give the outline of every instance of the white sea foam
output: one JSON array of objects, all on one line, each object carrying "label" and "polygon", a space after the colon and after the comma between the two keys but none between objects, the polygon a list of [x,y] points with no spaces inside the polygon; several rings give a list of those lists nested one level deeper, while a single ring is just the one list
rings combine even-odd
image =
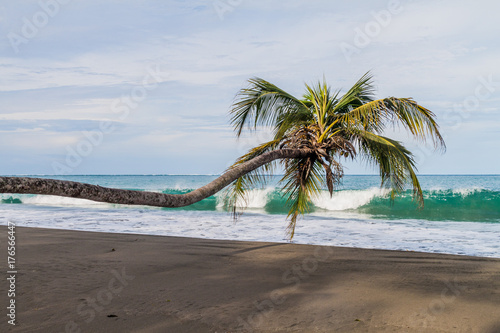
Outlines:
[{"label": "white sea foam", "polygon": [[241,199],[237,201],[236,206],[244,208],[264,208],[267,203],[269,199],[269,194],[273,192],[274,188],[269,187],[264,189],[257,189],[251,190],[247,192],[245,200]]},{"label": "white sea foam", "polygon": [[364,190],[346,190],[333,193],[332,198],[328,191],[322,191],[318,197],[313,199],[313,202],[316,207],[332,211],[340,211],[344,210],[355,209],[369,203],[373,198],[385,196],[389,192],[387,189],[379,188],[372,188]]},{"label": "white sea foam", "polygon": [[84,199],[80,199],[47,195],[35,195],[13,194],[0,194],[0,200],[19,199],[24,204],[46,206],[65,206],[88,207],[113,207],[113,204],[102,203]]},{"label": "white sea foam", "polygon": [[113,205],[93,201],[84,199],[78,199],[74,198],[53,196],[45,195],[37,195],[32,197],[26,197],[21,199],[23,203],[28,204],[40,205],[61,206],[69,206],[90,207],[88,206],[94,207],[98,206],[105,207],[109,207]]},{"label": "white sea foam", "polygon": [[[270,194],[276,189],[271,187],[263,189],[255,189],[247,191],[244,198],[238,198],[236,203],[236,207],[241,208],[260,209],[264,208],[270,199]],[[224,194],[219,192],[216,196],[217,200],[217,208],[220,209],[224,206],[223,198]]]},{"label": "white sea foam", "polygon": [[463,197],[465,197],[480,191],[484,189],[477,187],[473,187],[475,188],[463,188],[453,189],[452,192],[454,194],[458,194],[462,196]]}]

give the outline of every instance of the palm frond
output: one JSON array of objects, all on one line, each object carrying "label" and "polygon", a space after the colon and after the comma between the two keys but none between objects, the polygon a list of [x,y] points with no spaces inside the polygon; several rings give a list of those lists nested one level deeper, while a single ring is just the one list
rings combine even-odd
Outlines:
[{"label": "palm frond", "polygon": [[[260,167],[235,180],[234,182],[227,187],[223,195],[224,208],[232,212],[234,218],[236,219],[242,213],[248,202],[247,192],[259,186],[263,186],[267,183],[269,176],[273,174],[276,163],[272,162]],[[240,157],[228,170],[234,167],[261,155],[276,148],[280,141],[281,140],[271,140],[273,141],[266,142],[252,149],[246,154]],[[245,205],[238,205],[238,203],[242,203]]]},{"label": "palm frond", "polygon": [[342,115],[341,119],[346,127],[352,127],[369,131],[380,133],[384,130],[387,124],[402,124],[416,138],[423,141],[430,137],[436,147],[445,149],[445,143],[435,119],[435,115],[429,110],[419,105],[410,98],[400,98],[390,97],[369,102],[350,111]]},{"label": "palm frond", "polygon": [[246,125],[251,130],[256,128],[261,125],[264,126],[269,125],[274,126],[278,118],[285,113],[293,113],[302,108],[306,108],[304,104],[298,99],[274,85],[260,78],[254,78],[249,80],[249,87],[241,90],[236,97],[236,101],[230,111],[232,124],[239,138]]},{"label": "palm frond", "polygon": [[291,204],[288,216],[290,220],[287,231],[290,240],[293,238],[296,224],[298,216],[310,211],[312,198],[320,193],[322,185],[321,166],[315,158],[307,158],[303,159],[294,159],[285,161],[284,165],[285,169],[284,177],[279,181],[283,186],[284,193],[287,197],[287,203]]},{"label": "palm frond", "polygon": [[342,114],[347,112],[364,104],[373,101],[374,97],[374,91],[375,91],[372,80],[373,76],[368,71],[341,97],[335,105],[330,111],[330,115],[335,117]]},{"label": "palm frond", "polygon": [[352,140],[358,143],[360,152],[365,160],[372,164],[378,165],[381,178],[381,185],[392,188],[391,199],[394,199],[395,194],[400,193],[404,190],[406,185],[409,183],[413,186],[413,197],[422,208],[424,203],[422,190],[416,174],[416,168],[414,158],[411,152],[407,149],[399,142],[367,131],[357,130],[353,130]]},{"label": "palm frond", "polygon": [[314,86],[310,86],[306,84],[306,93],[303,97],[306,105],[309,106],[310,112],[314,110],[315,117],[316,121],[322,130],[323,131],[328,122],[328,118],[331,111],[334,106],[338,101],[337,99],[340,92],[339,90],[334,93],[332,93],[331,89],[323,78],[323,82],[319,82]]},{"label": "palm frond", "polygon": [[276,120],[276,124],[274,130],[274,140],[284,139],[286,136],[302,127],[307,126],[314,122],[314,118],[310,111],[304,108],[300,108],[294,112],[284,113],[279,115]]},{"label": "palm frond", "polygon": [[223,194],[223,198],[224,208],[231,212],[232,215],[235,220],[241,215],[248,204],[248,192],[253,189],[258,185],[262,186],[265,182],[265,176],[261,170],[257,169],[235,180],[232,184],[229,185]]}]

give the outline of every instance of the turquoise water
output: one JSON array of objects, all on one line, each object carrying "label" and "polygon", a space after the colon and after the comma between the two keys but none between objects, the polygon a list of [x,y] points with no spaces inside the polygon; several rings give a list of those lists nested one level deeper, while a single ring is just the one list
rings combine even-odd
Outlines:
[{"label": "turquoise water", "polygon": [[[386,191],[378,191],[379,181],[378,176],[346,176],[328,205],[329,196],[326,192],[322,194],[325,204],[321,204],[314,200],[312,212],[331,211],[345,211],[358,212],[369,215],[374,218],[407,219],[420,219],[440,221],[500,222],[500,176],[419,176],[424,192],[425,205],[423,209],[418,208],[412,198],[411,190],[408,190],[397,197],[395,201],[391,202]],[[154,191],[173,194],[183,194],[206,184],[215,179],[217,176],[52,176],[52,178],[77,181],[108,187],[147,191]],[[252,208],[259,208],[264,212],[270,214],[286,214],[288,210],[286,198],[276,186],[280,177],[272,177],[267,186],[261,189],[260,193],[254,193]],[[181,208],[176,210],[196,210],[217,211],[221,209],[220,204],[220,196],[213,196],[191,206]],[[33,198],[17,195],[3,195],[1,201],[4,204],[14,203],[19,204],[32,202]]]},{"label": "turquoise water", "polygon": [[[424,175],[419,177],[424,192],[425,206],[420,210],[413,201],[410,189],[391,202],[387,189],[381,189],[379,176],[345,176],[341,185],[337,188],[332,197],[325,191],[313,199],[311,212],[299,222],[294,241],[300,243],[351,246],[465,254],[500,257],[500,250],[497,244],[500,233],[500,175],[443,176]],[[15,221],[20,225],[112,232],[128,232],[209,238],[273,241],[286,241],[284,232],[288,209],[285,198],[276,186],[280,177],[272,177],[267,185],[251,191],[246,201],[239,204],[246,207],[246,212],[236,224],[223,208],[221,195],[215,195],[189,207],[170,209],[104,204],[70,198],[30,195],[0,194],[0,224]],[[131,175],[127,176],[37,176],[43,178],[53,178],[83,182],[109,187],[180,194],[202,186],[213,180],[217,176],[147,176]],[[391,239],[387,240],[387,234],[392,234]]]}]

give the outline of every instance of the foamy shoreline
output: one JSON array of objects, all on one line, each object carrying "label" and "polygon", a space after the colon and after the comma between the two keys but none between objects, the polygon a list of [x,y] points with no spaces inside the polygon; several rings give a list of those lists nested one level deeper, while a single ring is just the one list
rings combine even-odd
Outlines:
[{"label": "foamy shoreline", "polygon": [[[274,242],[287,242],[285,231],[287,223],[285,215],[268,215],[249,210],[235,223],[228,212],[180,211],[176,210],[168,211],[157,209],[142,209],[133,207],[116,209],[102,209],[66,207],[45,207],[17,205],[1,205],[0,224],[5,225],[11,220],[20,226],[117,233],[136,233],[150,235],[189,237],[211,239]],[[298,224],[293,241],[297,244],[344,246],[351,247],[455,254],[500,258],[500,224],[463,222],[434,222],[414,220],[391,221],[364,219],[345,213],[343,218],[327,216],[306,215]]]}]

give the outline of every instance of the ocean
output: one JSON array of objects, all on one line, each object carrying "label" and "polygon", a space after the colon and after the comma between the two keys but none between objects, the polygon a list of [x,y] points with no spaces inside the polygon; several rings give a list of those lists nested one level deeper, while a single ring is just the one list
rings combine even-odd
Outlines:
[{"label": "ocean", "polygon": [[[424,190],[425,207],[420,210],[412,200],[411,190],[404,192],[393,202],[389,199],[388,191],[380,188],[379,176],[346,175],[331,198],[327,190],[314,200],[311,212],[298,220],[293,243],[456,254],[500,258],[500,175],[421,175],[419,179]],[[126,233],[250,241],[286,242],[286,200],[276,185],[279,177],[272,177],[267,186],[250,191],[244,214],[235,221],[229,212],[223,209],[222,198],[219,194],[188,207],[172,209],[108,204],[70,198],[34,195],[0,194],[0,224],[5,225],[10,221],[18,226],[52,228],[101,232]],[[173,193],[184,193],[204,185],[217,176],[199,175],[180,176],[168,175],[91,175],[85,176],[32,176],[42,178],[51,178],[90,183],[106,187]]]}]

